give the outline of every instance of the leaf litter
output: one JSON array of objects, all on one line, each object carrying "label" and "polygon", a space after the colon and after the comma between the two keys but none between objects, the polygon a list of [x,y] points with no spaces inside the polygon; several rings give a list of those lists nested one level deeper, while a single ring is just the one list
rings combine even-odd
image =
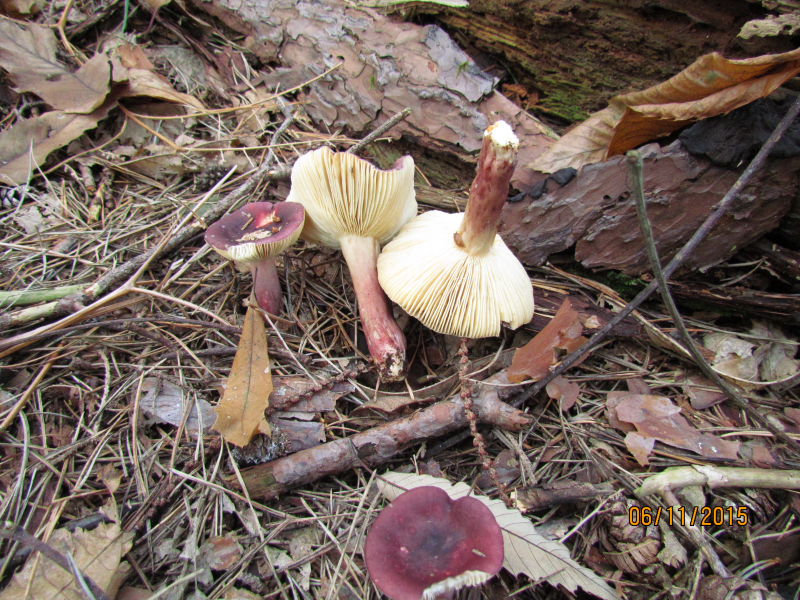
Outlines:
[{"label": "leaf litter", "polygon": [[[361,539],[381,501],[362,468],[308,485],[265,504],[248,498],[232,480],[243,467],[217,432],[201,433],[231,369],[248,317],[240,306],[250,282],[192,240],[151,264],[136,284],[149,292],[115,299],[54,337],[39,338],[29,348],[3,359],[5,370],[25,376],[2,378],[0,423],[25,394],[31,395],[17,419],[3,428],[0,489],[12,491],[0,504],[0,519],[17,519],[46,541],[48,530],[84,532],[103,540],[106,528],[84,529],[75,523],[96,520],[109,496],[122,506],[118,529],[138,573],[127,578],[123,593],[174,598],[337,597],[377,598],[366,575],[360,552]],[[4,120],[1,149],[12,147],[8,184],[31,180],[31,196],[1,212],[0,275],[8,289],[47,289],[78,283],[89,286],[117,266],[161,243],[176,223],[201,216],[242,182],[240,178],[272,152],[274,170],[286,169],[300,152],[326,142],[344,149],[352,140],[316,128],[294,96],[275,96],[275,86],[262,84],[252,56],[217,40],[225,57],[244,57],[242,67],[188,89],[184,78],[171,75],[143,33],[136,44],[99,43],[82,49],[89,61],[110,62],[111,74],[102,113],[70,114],[52,104]],[[741,447],[724,460],[737,466],[782,465],[783,452],[725,404],[691,406],[682,381],[695,372],[642,337],[612,342],[546,390],[555,403],[538,396],[525,407],[537,419],[534,427],[515,435],[484,425],[503,485],[574,481],[608,485],[624,496],[647,473],[631,460],[649,461],[649,471],[707,460],[697,449],[704,434]],[[405,387],[387,387],[367,374],[346,375],[354,360],[362,360],[350,284],[338,255],[301,247],[290,251],[279,267],[292,313],[264,328],[264,343],[274,383],[267,422],[296,436],[286,445],[313,448],[319,440],[338,440],[418,408]],[[605,516],[608,505],[594,500],[523,515],[509,513],[520,529],[517,562],[486,591],[502,597],[540,597],[552,593],[545,584],[531,588],[529,577],[608,598],[613,581],[629,599],[653,597],[648,573],[619,574],[602,542],[620,532]],[[442,486],[458,480],[494,492],[469,442],[433,439],[394,457],[399,469],[439,462]],[[446,341],[413,329],[406,333],[425,350],[426,360],[415,364],[413,391],[430,388],[425,403],[452,396],[457,369]],[[754,333],[743,327],[739,335],[758,362],[758,380],[780,381],[796,368],[792,328]],[[532,344],[523,366],[540,378],[588,333],[560,311],[545,339]],[[724,505],[749,504],[756,524],[772,520],[775,529],[791,528],[791,508],[779,511],[769,491],[719,493]],[[605,293],[545,266],[534,283],[562,296],[578,294],[581,301],[616,306]],[[771,401],[769,386],[757,386],[750,398],[778,415],[789,431],[800,431],[797,397],[791,392]],[[498,340],[476,341],[472,354],[487,359],[468,376],[480,381],[507,364]],[[56,50],[54,66],[61,86],[90,74],[67,52]],[[0,540],[0,570],[19,578],[26,554]],[[666,575],[679,587],[693,578],[698,563],[665,559]],[[285,199],[289,184],[277,178],[252,193],[274,201]],[[655,307],[641,313],[651,332],[670,335]],[[611,393],[628,394],[621,414],[605,415]],[[566,545],[534,533],[542,523],[567,535]],[[262,425],[263,411],[251,422],[239,397],[236,408],[249,431]],[[619,384],[639,376],[650,388],[620,393]],[[42,218],[26,230],[16,218],[31,207]],[[520,387],[492,379],[501,398],[511,398]],[[173,14],[162,9],[153,27],[163,34]],[[725,543],[735,543],[737,531],[717,528],[712,533]],[[431,198],[452,196],[450,187],[433,182]],[[163,36],[182,47],[195,33],[185,26],[182,37]],[[92,90],[102,90],[103,74],[90,76]],[[746,569],[752,561],[736,556],[731,568]],[[139,128],[122,146],[116,134]],[[633,394],[656,396],[655,408]],[[208,74],[224,63],[205,59]],[[380,161],[384,143],[368,148]],[[143,32],[151,15],[136,14]],[[278,136],[289,112],[296,118]],[[540,557],[542,547],[557,567]],[[137,171],[134,161],[151,164]]]}]

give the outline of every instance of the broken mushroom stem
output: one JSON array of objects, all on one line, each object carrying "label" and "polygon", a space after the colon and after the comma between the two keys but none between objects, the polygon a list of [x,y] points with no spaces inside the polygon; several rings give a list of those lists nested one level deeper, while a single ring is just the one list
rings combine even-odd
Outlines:
[{"label": "broken mushroom stem", "polygon": [[502,209],[508,196],[510,180],[514,169],[519,141],[508,124],[503,121],[499,121],[489,127],[484,134],[476,175],[470,187],[469,199],[460,228],[454,235],[455,244],[472,255],[485,254],[493,245]]},{"label": "broken mushroom stem", "polygon": [[380,367],[381,375],[389,379],[396,379],[403,373],[406,344],[404,335],[394,318],[388,303],[388,298],[379,284],[377,270],[377,259],[379,252],[378,240],[352,235],[346,235],[340,238],[341,249],[351,274],[364,334],[370,354]]}]

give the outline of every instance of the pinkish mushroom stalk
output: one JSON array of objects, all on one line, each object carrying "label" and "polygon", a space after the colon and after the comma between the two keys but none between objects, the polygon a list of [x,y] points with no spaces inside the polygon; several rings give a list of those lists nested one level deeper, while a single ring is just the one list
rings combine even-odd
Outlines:
[{"label": "pinkish mushroom stalk", "polygon": [[379,284],[376,264],[380,247],[375,239],[356,236],[343,236],[340,240],[341,249],[350,271],[358,304],[359,314],[370,354],[378,365],[382,365],[383,372],[391,378],[402,373],[405,354],[406,341],[403,333],[397,324],[390,309],[387,296]]},{"label": "pinkish mushroom stalk", "polygon": [[475,178],[470,188],[468,204],[460,227],[454,238],[457,245],[463,248],[470,254],[485,254],[493,245],[502,209],[508,196],[510,181],[515,165],[518,146],[518,140],[509,126],[502,120],[487,128],[485,132]]},{"label": "pinkish mushroom stalk", "polygon": [[205,235],[206,241],[221,255],[233,261],[241,268],[249,268],[253,277],[253,292],[259,307],[272,314],[281,314],[283,297],[274,257],[296,242],[302,230],[305,214],[302,206],[292,203],[257,202],[246,205],[240,209],[224,217],[209,227]]},{"label": "pinkish mushroom stalk", "polygon": [[271,314],[278,314],[282,311],[283,301],[283,296],[280,282],[274,258],[269,257],[251,265],[250,267],[253,279],[253,292],[259,306]]},{"label": "pinkish mushroom stalk", "polygon": [[367,161],[347,153],[335,153],[326,147],[301,155],[292,169],[292,186],[287,201],[300,203],[306,208],[307,220],[302,236],[309,242],[341,249],[350,270],[365,338],[371,355],[382,377],[388,380],[401,379],[404,373],[405,339],[391,312],[387,298],[378,282],[376,264],[379,247],[393,237],[401,227],[417,213],[413,183],[414,165],[412,157],[402,157],[391,170],[380,170]]}]

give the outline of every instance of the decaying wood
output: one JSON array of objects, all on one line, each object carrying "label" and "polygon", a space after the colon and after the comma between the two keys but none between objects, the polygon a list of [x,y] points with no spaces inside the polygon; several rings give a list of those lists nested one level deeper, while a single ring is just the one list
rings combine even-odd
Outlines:
[{"label": "decaying wood", "polygon": [[264,62],[281,64],[281,69],[264,76],[267,83],[285,89],[313,78],[339,65],[334,71],[310,85],[301,100],[307,113],[321,129],[345,128],[359,134],[406,108],[413,107],[413,113],[393,131],[424,147],[456,154],[468,160],[479,150],[484,129],[494,120],[503,119],[510,123],[521,140],[520,165],[526,164],[553,142],[548,128],[493,89],[498,80],[481,70],[469,56],[455,44],[444,30],[434,25],[421,26],[393,20],[371,9],[338,0],[319,2],[280,0],[191,0],[196,8],[217,18],[232,29],[247,36],[245,46]]},{"label": "decaying wood", "polygon": [[[640,232],[624,157],[615,157],[607,161],[586,166],[563,188],[551,183],[542,197],[505,205],[500,231],[504,240],[526,265],[540,265],[551,255],[574,246],[576,258],[586,267],[597,269],[617,269],[632,275],[638,275],[650,269]],[[664,148],[654,144],[643,148],[645,159],[645,192],[661,259],[669,260],[692,235],[737,179],[738,172],[714,166],[709,160],[689,154],[676,142]],[[796,176],[798,159],[771,159],[755,175],[730,211],[685,262],[682,269],[697,269],[718,263],[777,226],[788,211],[800,185]]]},{"label": "decaying wood", "polygon": [[469,10],[442,8],[433,3],[423,4],[414,9],[418,12],[434,12],[450,33],[491,55],[502,58],[501,66],[512,73],[514,81],[522,83],[530,95],[521,99],[537,110],[572,121],[582,120],[590,112],[602,108],[610,97],[622,90],[642,89],[668,78],[699,56],[712,50],[729,51],[738,49],[732,44],[744,22],[761,15],[759,8],[746,0],[727,0],[723,3],[687,0],[573,0],[470,0]]},{"label": "decaying wood", "polygon": [[[348,437],[295,453],[267,463],[242,470],[241,476],[249,495],[254,498],[270,499],[294,487],[307,484],[322,478],[362,466],[375,467],[385,462],[412,445],[468,426],[462,398],[456,397],[435,404],[408,416]],[[518,432],[531,423],[532,417],[499,400],[496,385],[508,383],[502,370],[477,387],[478,391],[472,401],[479,422]],[[235,486],[239,480],[230,477],[229,484]]]},{"label": "decaying wood", "polygon": [[762,290],[750,289],[739,286],[720,287],[696,282],[670,282],[670,291],[675,297],[683,302],[693,302],[703,305],[713,306],[723,310],[746,315],[763,317],[794,324],[800,323],[800,296],[796,294],[784,294],[767,292]]},{"label": "decaying wood", "polygon": [[519,489],[515,492],[515,501],[517,508],[524,512],[528,512],[545,508],[551,508],[558,505],[586,501],[610,495],[614,492],[614,487],[609,483],[594,484],[585,482],[569,481],[558,481],[548,485],[531,486]]}]

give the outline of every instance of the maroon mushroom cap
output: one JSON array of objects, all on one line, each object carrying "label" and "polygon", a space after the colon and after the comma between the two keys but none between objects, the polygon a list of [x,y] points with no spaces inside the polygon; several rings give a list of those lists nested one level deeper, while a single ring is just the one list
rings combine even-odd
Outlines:
[{"label": "maroon mushroom cap", "polygon": [[253,202],[223,217],[208,228],[205,234],[205,240],[224,257],[243,263],[255,262],[278,254],[296,242],[302,230],[305,218],[305,212],[302,205],[296,203],[282,202],[277,203],[265,202]]},{"label": "maroon mushroom cap", "polygon": [[365,560],[368,571],[376,586],[392,600],[417,600],[458,589],[466,585],[479,585],[500,571],[504,557],[502,532],[494,516],[486,505],[473,497],[464,497],[453,501],[443,489],[431,486],[421,486],[403,493],[381,512],[370,529],[365,544]]}]

